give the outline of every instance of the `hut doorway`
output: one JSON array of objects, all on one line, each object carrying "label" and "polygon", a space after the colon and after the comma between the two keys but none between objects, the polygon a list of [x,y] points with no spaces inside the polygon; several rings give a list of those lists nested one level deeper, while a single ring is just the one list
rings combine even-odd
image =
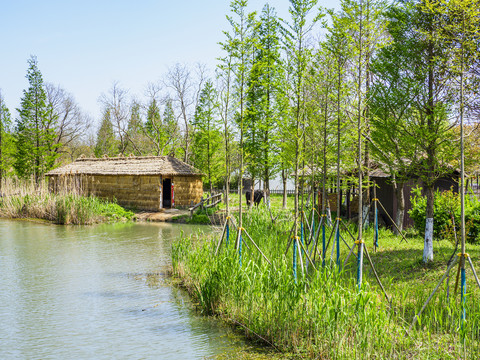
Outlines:
[{"label": "hut doorway", "polygon": [[172,180],[168,178],[164,178],[162,184],[163,189],[162,194],[162,200],[163,208],[171,208],[172,206],[172,193],[171,189],[172,185]]}]

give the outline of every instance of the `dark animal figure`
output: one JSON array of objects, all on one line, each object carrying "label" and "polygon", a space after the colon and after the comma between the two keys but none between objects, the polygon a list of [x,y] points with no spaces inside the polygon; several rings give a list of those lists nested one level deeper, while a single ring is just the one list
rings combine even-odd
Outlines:
[{"label": "dark animal figure", "polygon": [[[254,198],[253,198],[255,206],[259,206],[258,205],[263,198],[264,197],[263,192],[264,191],[259,190],[255,190],[254,193]],[[246,197],[246,202],[248,206],[250,206],[251,200],[251,190],[247,190],[245,193]]]}]

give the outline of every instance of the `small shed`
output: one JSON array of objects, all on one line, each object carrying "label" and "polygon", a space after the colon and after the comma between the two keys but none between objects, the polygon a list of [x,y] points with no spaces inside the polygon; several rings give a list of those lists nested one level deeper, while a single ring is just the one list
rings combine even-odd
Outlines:
[{"label": "small shed", "polygon": [[[375,182],[377,186],[377,197],[388,212],[391,218],[395,219],[397,215],[397,200],[392,183],[390,174],[382,171],[379,167],[370,173],[370,180]],[[412,207],[411,201],[412,189],[418,186],[424,188],[424,181],[417,175],[411,173],[403,185],[405,203],[403,228],[413,226],[414,223],[408,212]],[[458,170],[452,170],[451,172],[442,176],[435,180],[434,187],[434,191],[444,191],[452,189],[454,193],[459,193],[459,178],[460,174]],[[385,214],[384,209],[379,209],[379,215],[382,217],[386,224],[391,225],[391,222]],[[373,197],[373,188],[370,193]]]},{"label": "small shed", "polygon": [[168,156],[143,156],[145,157],[80,158],[69,164],[53,170],[47,173],[49,188],[51,192],[70,191],[77,191],[87,196],[93,195],[110,200],[115,199],[119,205],[140,210],[157,211],[164,208],[186,207],[199,202],[203,195],[202,173],[193,167],[175,158]]}]

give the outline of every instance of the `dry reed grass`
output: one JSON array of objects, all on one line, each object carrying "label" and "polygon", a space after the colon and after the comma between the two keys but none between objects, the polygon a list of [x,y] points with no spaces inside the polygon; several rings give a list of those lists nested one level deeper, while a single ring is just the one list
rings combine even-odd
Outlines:
[{"label": "dry reed grass", "polygon": [[33,181],[26,181],[13,178],[9,178],[2,185],[2,196],[0,206],[0,216],[7,218],[33,218],[42,219],[60,224],[89,224],[122,218],[131,218],[133,213],[127,212],[118,205],[109,203],[92,196],[84,197],[79,186],[70,186],[62,190],[57,188],[55,193],[49,192],[46,182],[42,182],[36,187]]}]

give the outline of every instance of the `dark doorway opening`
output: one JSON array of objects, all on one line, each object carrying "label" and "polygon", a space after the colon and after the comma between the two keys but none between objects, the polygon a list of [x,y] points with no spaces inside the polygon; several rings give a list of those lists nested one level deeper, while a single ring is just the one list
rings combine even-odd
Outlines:
[{"label": "dark doorway opening", "polygon": [[171,187],[172,182],[171,179],[163,179],[163,192],[162,190],[163,197],[162,201],[163,205],[163,208],[171,208],[172,204],[172,200],[171,195],[172,194]]}]

